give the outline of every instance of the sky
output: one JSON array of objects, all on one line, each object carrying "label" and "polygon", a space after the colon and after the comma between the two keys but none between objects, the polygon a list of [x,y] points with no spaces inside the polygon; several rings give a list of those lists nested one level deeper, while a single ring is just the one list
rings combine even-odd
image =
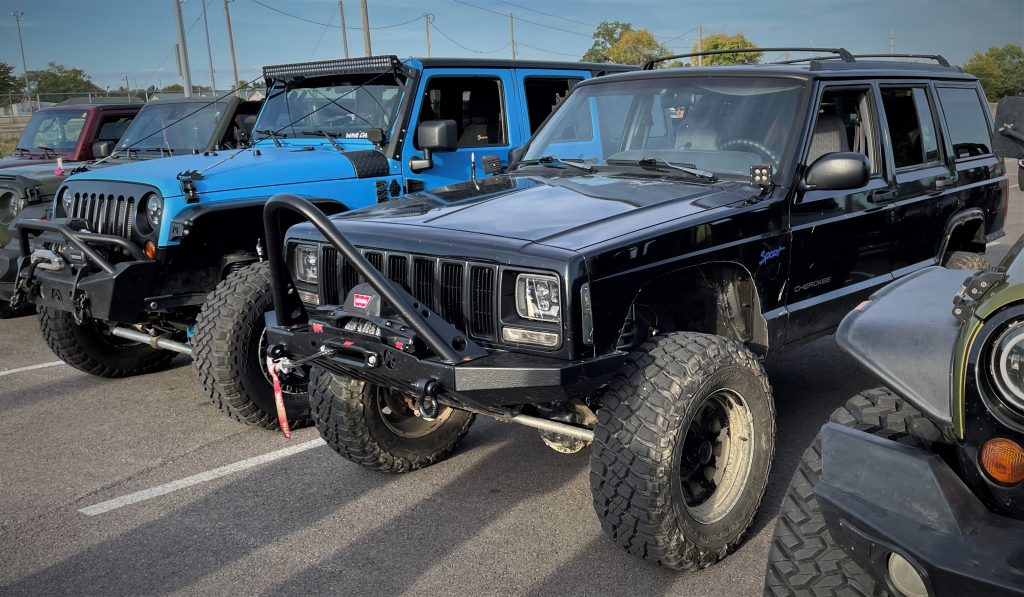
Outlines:
[{"label": "sky", "polygon": [[[760,46],[843,46],[856,53],[887,52],[894,45],[896,52],[944,54],[953,63],[962,63],[976,51],[1008,43],[1024,44],[1024,0],[560,0],[368,0],[373,54],[426,56],[424,13],[433,15],[432,44],[433,56],[510,57],[508,12],[513,12],[519,59],[576,60],[591,46],[594,27],[599,21],[621,20],[651,31],[672,50],[685,53],[695,41],[698,23],[706,34],[741,32]],[[42,68],[51,61],[84,69],[100,87],[118,88],[128,75],[132,88],[181,83],[172,50],[177,40],[172,0],[0,0],[0,60],[14,64],[21,74],[21,58],[12,10],[24,11],[22,29],[28,70]],[[240,76],[244,81],[257,78],[263,65],[342,57],[343,53],[337,0],[229,0]],[[206,40],[201,15],[204,0],[185,0],[182,6],[193,84],[210,85]],[[223,0],[206,0],[217,87],[224,88],[232,81]],[[344,0],[351,56],[363,55],[359,0]],[[289,17],[266,6],[295,15]]]}]

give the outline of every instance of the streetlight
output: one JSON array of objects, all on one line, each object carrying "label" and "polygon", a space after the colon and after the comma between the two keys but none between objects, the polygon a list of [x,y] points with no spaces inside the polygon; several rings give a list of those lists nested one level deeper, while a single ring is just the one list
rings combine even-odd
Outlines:
[{"label": "streetlight", "polygon": [[14,18],[17,24],[19,43],[21,49],[21,53],[25,82],[25,92],[27,99],[29,96],[29,82],[25,57],[25,54],[20,26],[20,22],[24,17],[24,13],[21,11],[13,11],[11,14]]}]

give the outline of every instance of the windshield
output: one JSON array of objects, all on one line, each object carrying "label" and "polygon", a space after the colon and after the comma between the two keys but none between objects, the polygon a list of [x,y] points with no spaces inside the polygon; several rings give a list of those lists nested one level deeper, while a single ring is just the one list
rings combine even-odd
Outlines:
[{"label": "windshield", "polygon": [[180,103],[161,103],[147,104],[139,113],[125,132],[117,146],[119,152],[128,148],[153,153],[162,152],[174,154],[188,154],[195,150],[202,151],[207,148],[222,116],[227,109],[227,105],[222,102],[207,104],[196,102],[182,102]]},{"label": "windshield", "polygon": [[796,116],[803,87],[802,82],[778,78],[744,78],[667,76],[654,79],[613,82],[580,86],[537,133],[521,163],[556,163],[556,159],[597,166],[609,164],[674,164],[698,169],[702,172],[749,177],[751,166],[769,164],[778,170],[786,165],[790,138],[798,129]]},{"label": "windshield", "polygon": [[17,147],[26,150],[52,150],[62,153],[67,153],[73,151],[77,144],[88,117],[89,112],[80,110],[47,110],[34,113],[19,141]]},{"label": "windshield", "polygon": [[322,137],[322,131],[344,139],[364,139],[368,129],[379,128],[387,132],[395,120],[402,97],[402,87],[394,74],[375,74],[322,77],[292,82],[286,87],[281,83],[272,89],[256,124],[256,131],[279,131],[287,137]]}]

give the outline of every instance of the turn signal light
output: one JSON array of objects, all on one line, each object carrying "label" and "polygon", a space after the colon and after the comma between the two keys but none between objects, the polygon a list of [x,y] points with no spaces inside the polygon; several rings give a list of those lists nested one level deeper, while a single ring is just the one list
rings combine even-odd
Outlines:
[{"label": "turn signal light", "polygon": [[155,243],[151,240],[145,242],[144,250],[145,254],[150,260],[154,260],[156,256],[156,247]]},{"label": "turn signal light", "polygon": [[1013,485],[1024,482],[1024,449],[1014,441],[1004,438],[993,438],[984,445],[981,451],[981,460],[983,468],[992,479],[1002,484]]}]

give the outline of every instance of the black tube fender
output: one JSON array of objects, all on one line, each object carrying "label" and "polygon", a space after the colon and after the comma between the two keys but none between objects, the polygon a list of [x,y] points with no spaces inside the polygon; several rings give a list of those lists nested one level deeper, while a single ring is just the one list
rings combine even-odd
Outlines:
[{"label": "black tube fender", "polygon": [[937,263],[942,264],[950,251],[957,250],[966,250],[974,252],[984,252],[985,246],[985,214],[983,210],[975,207],[962,210],[951,215],[946,224],[945,230],[939,250],[936,256]]},{"label": "black tube fender", "polygon": [[878,291],[844,318],[835,335],[840,347],[938,425],[947,427],[952,424],[951,405],[951,377],[953,356],[960,331],[959,321],[952,315],[952,301],[964,283],[967,272],[933,266],[908,275]]}]

